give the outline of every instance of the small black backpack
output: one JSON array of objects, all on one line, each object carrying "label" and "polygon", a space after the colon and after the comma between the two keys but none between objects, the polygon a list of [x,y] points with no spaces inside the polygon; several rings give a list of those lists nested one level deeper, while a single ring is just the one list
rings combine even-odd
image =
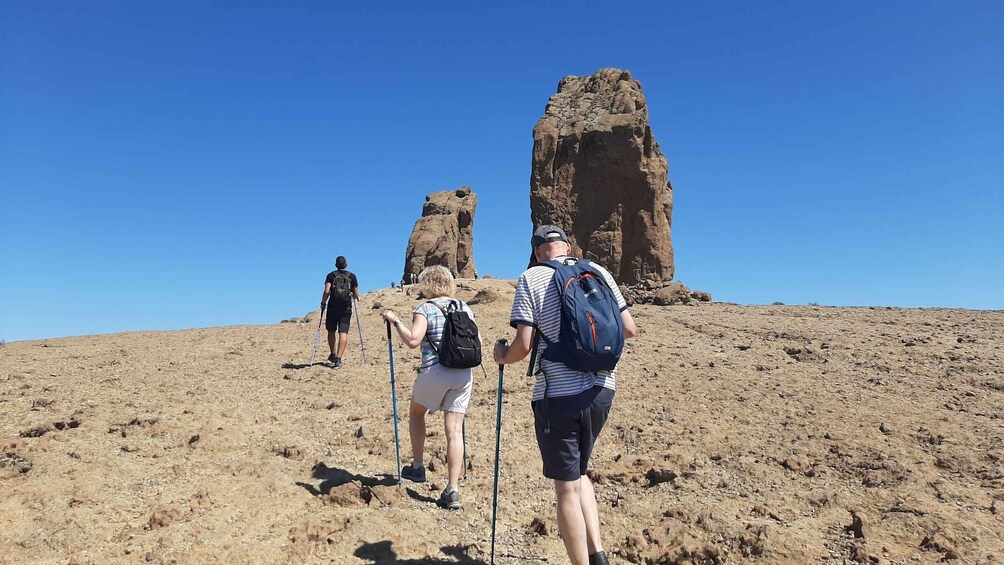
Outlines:
[{"label": "small black backpack", "polygon": [[441,365],[451,368],[471,368],[482,364],[482,350],[478,327],[472,318],[461,308],[461,304],[457,301],[451,301],[446,310],[434,302],[427,302],[433,305],[443,313],[445,319],[441,341],[439,347],[426,337],[435,352],[436,350]]},{"label": "small black backpack", "polygon": [[339,303],[346,304],[350,303],[351,290],[351,275],[346,271],[336,271],[333,278],[332,293]]}]

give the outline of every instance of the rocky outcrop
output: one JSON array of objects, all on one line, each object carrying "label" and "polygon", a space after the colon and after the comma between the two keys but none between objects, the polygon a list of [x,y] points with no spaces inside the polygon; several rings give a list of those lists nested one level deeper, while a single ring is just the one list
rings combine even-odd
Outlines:
[{"label": "rocky outcrop", "polygon": [[407,247],[403,281],[409,282],[427,266],[444,265],[461,278],[474,278],[475,269],[473,257],[473,224],[477,201],[477,196],[468,185],[456,190],[435,192],[427,196],[421,215],[415,225]]},{"label": "rocky outcrop", "polygon": [[671,238],[672,186],[667,180],[668,164],[653,136],[648,120],[647,106],[640,83],[627,71],[605,68],[588,77],[567,76],[559,82],[557,93],[551,96],[544,115],[535,126],[531,183],[531,217],[533,225],[554,224],[563,227],[570,237],[574,254],[594,260],[609,269],[620,282],[655,288],[672,279],[674,274],[673,251]]}]

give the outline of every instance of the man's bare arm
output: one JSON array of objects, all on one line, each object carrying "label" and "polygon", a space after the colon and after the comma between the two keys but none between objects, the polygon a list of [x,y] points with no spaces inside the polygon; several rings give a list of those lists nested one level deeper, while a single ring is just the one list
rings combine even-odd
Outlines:
[{"label": "man's bare arm", "polygon": [[502,364],[512,364],[520,361],[528,355],[532,348],[533,326],[525,324],[518,324],[516,334],[511,344],[507,345],[497,342],[494,349],[494,358],[497,363]]},{"label": "man's bare arm", "polygon": [[624,331],[625,338],[633,338],[637,336],[637,326],[629,310],[622,310],[621,315]]},{"label": "man's bare arm", "polygon": [[325,283],[325,287],[323,293],[321,303],[321,308],[325,307],[328,298],[330,293],[331,287],[331,283]]}]

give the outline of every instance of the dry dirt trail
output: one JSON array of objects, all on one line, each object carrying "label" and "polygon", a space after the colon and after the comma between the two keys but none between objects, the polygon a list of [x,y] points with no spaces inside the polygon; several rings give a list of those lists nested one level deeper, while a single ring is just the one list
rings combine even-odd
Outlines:
[{"label": "dry dirt trail", "polygon": [[[431,502],[443,486],[445,442],[438,414],[429,420],[430,484],[396,486],[386,335],[373,303],[407,312],[418,303],[414,297],[391,289],[366,294],[360,303],[370,364],[362,366],[354,327],[345,367],[307,366],[317,319],[296,323],[93,336],[11,343],[0,348],[0,563],[335,563],[358,564],[487,563],[489,544],[497,372],[477,376],[467,431],[472,470],[462,486],[464,509],[449,513]],[[612,415],[595,453],[593,466],[607,549],[615,562],[643,564],[697,563],[1004,563],[1004,313],[938,309],[701,306],[634,307],[642,334],[627,347]],[[498,564],[564,563],[549,483],[541,477],[531,422],[525,364],[507,370],[502,436]],[[482,290],[491,297],[473,307],[487,342],[511,334],[506,322],[513,286],[505,280],[463,281],[462,299]],[[399,413],[405,415],[418,355],[395,344]],[[408,462],[407,419],[401,417],[401,457]]]}]

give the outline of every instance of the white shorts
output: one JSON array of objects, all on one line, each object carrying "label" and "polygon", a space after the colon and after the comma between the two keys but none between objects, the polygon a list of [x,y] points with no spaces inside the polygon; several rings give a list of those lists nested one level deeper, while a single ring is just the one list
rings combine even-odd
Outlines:
[{"label": "white shorts", "polygon": [[472,374],[472,369],[457,369],[444,367],[438,363],[427,368],[420,370],[413,388],[413,401],[425,407],[431,412],[439,411],[465,413],[471,398],[473,385]]}]

